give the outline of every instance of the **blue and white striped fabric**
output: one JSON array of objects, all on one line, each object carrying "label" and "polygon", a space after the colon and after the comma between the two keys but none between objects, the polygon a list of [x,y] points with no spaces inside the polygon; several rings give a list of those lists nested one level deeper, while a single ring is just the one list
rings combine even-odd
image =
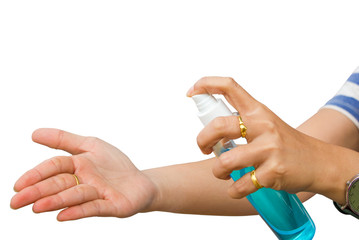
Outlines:
[{"label": "blue and white striped fabric", "polygon": [[359,68],[357,68],[348,79],[343,86],[332,99],[327,102],[323,108],[329,108],[334,109],[340,112],[352,120],[355,125],[359,128]]}]

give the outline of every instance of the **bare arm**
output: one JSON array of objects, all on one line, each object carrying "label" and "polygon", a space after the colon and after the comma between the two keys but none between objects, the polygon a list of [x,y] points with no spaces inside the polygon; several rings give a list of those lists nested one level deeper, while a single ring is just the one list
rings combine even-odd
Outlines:
[{"label": "bare arm", "polygon": [[[157,197],[151,206],[145,211],[166,211],[179,213],[202,214],[227,215],[247,215],[256,214],[256,212],[246,198],[238,199],[231,198],[227,193],[228,188],[232,185],[233,181],[231,180],[226,181],[215,178],[211,171],[214,159],[211,159],[203,161],[145,170],[144,173],[156,182],[158,192]],[[358,131],[354,124],[346,117],[337,111],[329,109],[322,109],[297,128],[301,132],[326,142],[357,150],[359,145],[359,136]],[[297,194],[302,201],[305,201],[314,195],[313,193],[303,193]]]},{"label": "bare arm", "polygon": [[[37,213],[63,209],[58,215],[58,220],[63,221],[72,220],[94,216],[103,216],[128,217],[139,212],[158,211],[165,211],[183,213],[226,215],[247,215],[257,213],[245,198],[237,200],[229,197],[228,192],[232,185],[232,181],[224,181],[214,177],[211,169],[218,159],[214,158],[204,161],[139,171],[123,153],[113,146],[97,138],[81,136],[56,129],[39,129],[33,133],[33,140],[38,143],[53,148],[65,150],[73,155],[54,157],[41,163],[21,176],[15,184],[14,188],[17,192],[11,201],[11,208],[16,209],[33,203],[33,211]],[[325,141],[354,149],[358,144],[358,132],[352,122],[336,111],[323,109],[298,128],[302,132]],[[330,145],[329,153],[324,152],[324,160],[330,160],[329,169],[323,169],[324,176],[331,172],[331,180],[338,189],[333,189],[324,184],[315,191],[343,203],[343,197],[345,178],[359,172],[358,165],[358,153],[349,149]],[[314,194],[299,193],[300,198],[303,202]],[[76,182],[73,173],[77,175],[80,185]],[[311,139],[310,142],[316,144],[321,141]],[[321,146],[328,145],[322,142]]]},{"label": "bare arm", "polygon": [[359,150],[359,134],[358,130],[351,120],[339,112],[332,109],[322,109],[306,121],[300,126],[296,129],[308,135],[329,143],[345,147],[357,151]]}]

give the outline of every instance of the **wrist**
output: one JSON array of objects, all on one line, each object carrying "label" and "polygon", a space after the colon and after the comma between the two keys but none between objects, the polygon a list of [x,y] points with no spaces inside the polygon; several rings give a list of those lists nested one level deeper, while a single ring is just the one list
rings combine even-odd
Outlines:
[{"label": "wrist", "polygon": [[322,160],[323,164],[317,168],[316,176],[315,180],[315,184],[313,184],[313,191],[325,196],[331,199],[339,204],[344,205],[346,202],[345,193],[346,195],[346,182],[354,176],[359,173],[359,154],[352,150],[338,146],[328,144],[327,149],[322,149],[325,154],[322,154]]},{"label": "wrist", "polygon": [[162,195],[163,190],[162,189],[162,185],[160,181],[160,178],[157,173],[156,169],[149,169],[141,171],[152,183],[154,187],[153,196],[152,194],[151,200],[149,203],[141,212],[145,212],[158,211],[161,209],[162,199]]}]

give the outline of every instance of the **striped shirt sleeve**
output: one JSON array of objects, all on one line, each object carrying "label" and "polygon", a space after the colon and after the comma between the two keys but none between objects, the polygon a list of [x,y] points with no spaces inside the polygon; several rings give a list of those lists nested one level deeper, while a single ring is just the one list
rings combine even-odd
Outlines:
[{"label": "striped shirt sleeve", "polygon": [[342,87],[333,98],[328,101],[322,108],[330,108],[336,110],[340,112],[346,116],[359,128],[359,66],[352,74],[345,83]]}]

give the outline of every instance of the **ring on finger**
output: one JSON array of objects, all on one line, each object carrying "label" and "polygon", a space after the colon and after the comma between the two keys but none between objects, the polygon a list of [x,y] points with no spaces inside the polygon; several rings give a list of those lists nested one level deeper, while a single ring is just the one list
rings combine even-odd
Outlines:
[{"label": "ring on finger", "polygon": [[258,181],[255,175],[255,170],[254,170],[250,172],[250,176],[253,183],[257,189],[260,189],[264,187],[258,182]]},{"label": "ring on finger", "polygon": [[243,121],[241,117],[238,112],[234,112],[233,114],[234,116],[238,116],[240,130],[241,132],[241,137],[245,138],[247,133],[246,130],[247,132],[247,127],[245,126]]},{"label": "ring on finger", "polygon": [[74,177],[74,178],[76,182],[76,185],[79,185],[80,184],[79,181],[78,177],[74,174],[71,175]]},{"label": "ring on finger", "polygon": [[239,122],[240,132],[241,130],[241,135],[244,139],[245,138],[247,133],[246,134],[247,128],[244,124],[242,120],[241,116],[238,116]]}]

